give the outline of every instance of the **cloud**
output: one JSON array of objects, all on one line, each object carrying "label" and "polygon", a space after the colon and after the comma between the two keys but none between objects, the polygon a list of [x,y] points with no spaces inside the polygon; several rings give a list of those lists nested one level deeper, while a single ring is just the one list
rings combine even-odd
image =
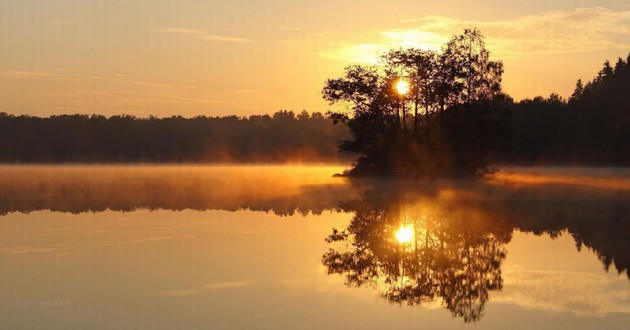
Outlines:
[{"label": "cloud", "polygon": [[358,44],[354,45],[350,44],[346,44],[336,48],[319,52],[318,54],[321,58],[351,63],[372,64],[378,64],[381,55],[386,51],[392,47],[386,44]]},{"label": "cloud", "polygon": [[31,79],[42,79],[40,78],[49,79],[66,79],[66,78],[70,79],[73,77],[56,74],[48,72],[23,71],[15,70],[8,70],[0,73],[0,77],[16,78]]},{"label": "cloud", "polygon": [[210,291],[222,289],[244,287],[251,286],[252,282],[250,281],[233,281],[229,282],[223,282],[209,283],[204,285],[189,289],[179,290],[171,290],[162,292],[159,294],[166,296],[177,297],[199,295]]},{"label": "cloud", "polygon": [[59,249],[55,247],[45,247],[23,246],[12,246],[10,247],[6,247],[0,248],[0,254],[20,254],[41,253],[45,253],[55,251]]},{"label": "cloud", "polygon": [[151,87],[164,87],[171,88],[175,87],[196,88],[195,86],[188,86],[176,85],[157,83],[150,82],[125,79],[108,77],[100,76],[90,76],[84,79],[94,81],[99,81],[106,82],[124,84],[137,85]]},{"label": "cloud", "polygon": [[251,42],[250,39],[228,36],[222,36],[214,34],[208,31],[195,29],[179,28],[167,28],[165,29],[160,29],[159,31],[164,33],[173,34],[181,34],[194,36],[203,40],[217,42],[240,43],[244,43]]},{"label": "cloud", "polygon": [[513,304],[529,309],[537,309],[552,312],[568,312],[578,316],[596,316],[600,317],[615,313],[630,314],[630,291],[626,286],[627,279],[611,274],[607,276],[595,273],[556,271],[549,270],[513,269],[505,268],[504,273],[505,282],[503,291],[492,296],[491,301],[495,303]]},{"label": "cloud", "polygon": [[215,104],[224,105],[232,104],[231,102],[223,100],[213,99],[173,96],[156,93],[136,93],[125,91],[80,90],[67,93],[61,93],[45,94],[48,96],[64,99],[68,103],[77,104],[77,108],[81,109],[92,104],[99,104],[104,108],[119,109],[122,107],[127,107],[158,104],[165,105],[176,105],[199,106]]},{"label": "cloud", "polygon": [[449,39],[435,32],[424,31],[417,29],[397,29],[380,32],[381,36],[389,40],[389,44],[401,47],[411,47],[432,50],[439,50],[442,45]]},{"label": "cloud", "polygon": [[50,79],[85,82],[100,82],[120,84],[131,85],[135,85],[149,87],[172,88],[197,88],[194,86],[189,86],[165,84],[127,79],[123,79],[120,74],[115,75],[115,77],[99,76],[80,76],[54,73],[50,72],[33,71],[7,70],[9,71],[0,72],[0,77],[22,79]]},{"label": "cloud", "polygon": [[378,32],[378,43],[358,44],[346,43],[337,48],[321,52],[320,56],[325,58],[358,63],[375,63],[382,52],[389,49],[403,47],[414,47],[424,49],[439,49],[454,34],[460,33],[466,28],[478,27],[487,38],[488,47],[496,57],[518,57],[526,55],[580,53],[607,50],[627,50],[630,46],[630,11],[614,11],[600,7],[593,8],[581,8],[564,12],[557,11],[519,17],[508,20],[486,21],[462,20],[442,16],[430,15],[418,18],[402,20],[402,24],[415,26],[406,28],[389,29]]}]

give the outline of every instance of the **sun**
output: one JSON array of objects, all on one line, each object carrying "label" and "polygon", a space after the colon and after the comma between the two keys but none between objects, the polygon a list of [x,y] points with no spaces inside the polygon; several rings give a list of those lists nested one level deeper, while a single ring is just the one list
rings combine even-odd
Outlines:
[{"label": "sun", "polygon": [[401,95],[405,95],[409,92],[410,88],[410,83],[405,80],[401,78],[396,84],[396,88],[397,92]]},{"label": "sun", "polygon": [[396,232],[395,236],[399,243],[406,243],[411,242],[414,236],[414,227],[412,226],[403,226]]}]

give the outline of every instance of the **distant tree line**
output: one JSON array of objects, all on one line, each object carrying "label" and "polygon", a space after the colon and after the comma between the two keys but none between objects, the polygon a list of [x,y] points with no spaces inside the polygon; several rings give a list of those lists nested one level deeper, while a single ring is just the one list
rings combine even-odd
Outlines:
[{"label": "distant tree line", "polygon": [[553,164],[605,165],[630,165],[630,53],[626,60],[619,58],[614,67],[607,61],[594,79],[586,84],[578,80],[574,91],[570,98],[566,100],[553,93],[547,98],[539,97],[528,99],[515,103],[507,98],[507,106],[511,110],[514,129],[513,150],[508,154],[503,154],[500,159],[511,163],[548,165]]},{"label": "distant tree line", "polygon": [[[286,162],[349,162],[351,152],[359,156],[354,166],[357,173],[401,171],[407,173],[439,174],[440,170],[456,167],[462,173],[488,170],[490,163],[524,165],[579,165],[630,166],[630,54],[626,60],[619,58],[614,66],[607,61],[594,79],[586,83],[578,80],[573,94],[567,101],[556,94],[516,102],[500,91],[501,63],[488,60],[482,37],[473,30],[453,39],[442,54],[417,50],[398,50],[387,53],[384,58],[389,70],[383,75],[374,68],[353,66],[347,69],[345,77],[327,81],[324,91],[325,98],[332,102],[347,101],[354,105],[353,116],[332,112],[329,117],[349,125],[333,125],[331,119],[320,113],[279,111],[272,115],[209,117],[140,118],[129,115],[107,117],[99,115],[57,115],[44,118],[0,112],[0,163],[114,163],[151,162],[155,163]],[[401,72],[410,84],[408,94],[400,95],[394,89]],[[471,60],[466,60],[467,49],[473,55]],[[400,156],[414,155],[401,162]]]},{"label": "distant tree line", "polygon": [[97,115],[57,115],[44,118],[22,115],[18,116],[0,113],[0,163],[37,163],[154,162],[301,162],[340,162],[337,144],[349,134],[345,128],[332,125],[329,119],[320,113],[309,114],[305,110],[297,115],[293,112],[283,110],[271,115],[211,117],[199,116],[192,118],[177,116],[165,118],[139,118],[129,115],[120,115],[108,117]]}]

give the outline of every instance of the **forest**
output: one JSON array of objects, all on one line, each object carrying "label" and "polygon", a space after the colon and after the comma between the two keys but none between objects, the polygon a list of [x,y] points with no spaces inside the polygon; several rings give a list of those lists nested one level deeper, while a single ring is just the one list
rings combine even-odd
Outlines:
[{"label": "forest", "polygon": [[100,115],[60,115],[43,118],[24,115],[17,116],[0,113],[0,162],[11,163],[216,163],[243,162],[251,163],[324,162],[329,163],[341,161],[337,148],[337,142],[349,135],[344,127],[333,126],[323,114],[302,112],[296,115],[293,111],[282,110],[270,115],[211,117],[200,116],[192,118],[176,116],[165,118],[139,118],[129,115],[112,116],[108,118]]},{"label": "forest", "polygon": [[516,103],[506,98],[507,107],[511,110],[514,131],[513,148],[509,154],[501,155],[500,159],[505,162],[529,165],[577,165],[626,166],[630,164],[630,53],[626,60],[618,58],[614,66],[607,60],[594,79],[586,83],[578,80],[573,93],[567,101],[555,93],[546,98],[540,97],[528,99]]},{"label": "forest", "polygon": [[[0,112],[0,163],[222,163],[231,162],[254,163],[347,163],[358,158],[360,164],[374,163],[364,151],[374,145],[371,139],[379,136],[396,140],[396,145],[382,144],[376,155],[381,169],[391,166],[390,157],[398,152],[414,150],[416,164],[422,164],[423,159],[442,158],[442,162],[418,167],[430,174],[450,162],[442,148],[464,150],[459,161],[468,166],[469,159],[475,159],[475,163],[462,169],[475,171],[491,165],[550,165],[629,166],[630,161],[630,54],[626,60],[619,58],[614,65],[606,61],[597,75],[589,82],[577,81],[574,93],[567,100],[555,94],[515,102],[507,95],[492,86],[502,69],[497,62],[482,59],[487,74],[482,84],[469,90],[467,85],[457,85],[458,93],[436,94],[430,103],[422,103],[422,97],[414,100],[413,93],[430,93],[428,88],[409,91],[404,108],[395,94],[377,95],[372,99],[377,102],[387,101],[393,128],[372,135],[370,125],[383,118],[373,118],[374,112],[367,111],[351,118],[338,113],[325,114],[282,110],[270,115],[211,117],[201,116],[186,118],[180,116],[139,118],[131,115],[104,116],[100,115],[57,115],[44,118],[26,115],[14,115]],[[383,83],[368,68],[350,67],[343,78],[329,80],[324,90],[324,96],[333,101],[356,94],[346,94],[348,86],[343,84],[361,78],[363,83]],[[404,61],[431,60],[435,54],[394,51],[386,54],[388,62],[398,64]],[[391,91],[394,73],[388,79],[380,91]],[[333,125],[333,121],[345,121],[348,125]],[[479,99],[474,102],[467,100],[467,94]],[[484,57],[483,47],[479,54]]]}]

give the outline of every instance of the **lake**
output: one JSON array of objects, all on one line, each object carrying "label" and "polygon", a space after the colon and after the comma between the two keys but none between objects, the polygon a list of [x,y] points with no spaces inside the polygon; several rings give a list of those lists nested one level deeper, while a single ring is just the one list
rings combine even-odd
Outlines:
[{"label": "lake", "polygon": [[488,180],[423,180],[417,181],[351,180],[331,176],[344,168],[332,166],[0,166],[0,329],[414,329],[418,328],[543,329],[627,329],[630,319],[630,169],[544,168],[507,168]]}]

